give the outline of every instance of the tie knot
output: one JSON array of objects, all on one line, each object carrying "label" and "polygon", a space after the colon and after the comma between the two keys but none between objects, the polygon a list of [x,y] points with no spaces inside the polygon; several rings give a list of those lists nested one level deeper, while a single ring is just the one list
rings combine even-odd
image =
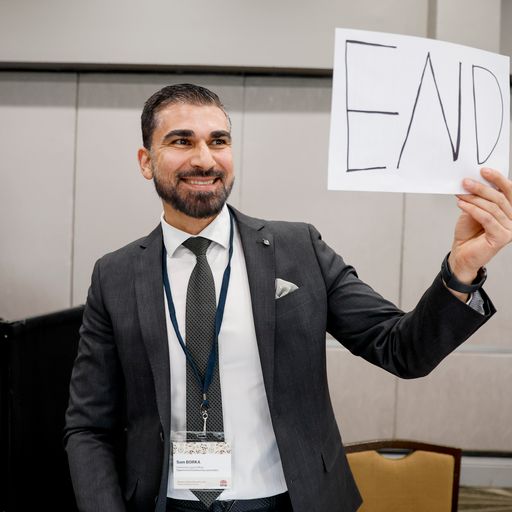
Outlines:
[{"label": "tie knot", "polygon": [[201,255],[205,255],[208,248],[211,242],[212,241],[203,237],[191,237],[186,240],[182,245],[193,252],[197,257]]}]

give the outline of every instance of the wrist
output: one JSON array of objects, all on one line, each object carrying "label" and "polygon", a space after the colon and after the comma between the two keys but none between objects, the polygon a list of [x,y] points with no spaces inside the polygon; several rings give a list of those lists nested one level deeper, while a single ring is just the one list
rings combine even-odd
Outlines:
[{"label": "wrist", "polygon": [[450,290],[458,292],[462,294],[469,294],[479,289],[485,281],[487,276],[485,268],[483,267],[475,271],[465,268],[457,267],[459,274],[456,274],[451,267],[450,260],[454,261],[450,252],[443,261],[441,268],[441,272],[442,278],[445,284]]},{"label": "wrist", "polygon": [[448,256],[448,267],[451,273],[455,278],[458,281],[464,284],[468,285],[472,284],[477,277],[479,269],[471,269],[464,265],[460,265],[457,261],[452,252],[450,252]]}]

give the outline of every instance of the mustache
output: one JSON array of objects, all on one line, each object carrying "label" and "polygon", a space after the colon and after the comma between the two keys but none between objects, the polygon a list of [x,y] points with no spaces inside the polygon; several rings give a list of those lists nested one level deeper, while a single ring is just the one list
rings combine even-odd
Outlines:
[{"label": "mustache", "polygon": [[201,178],[222,178],[225,174],[221,171],[216,170],[212,169],[207,170],[197,170],[183,171],[179,172],[176,176],[180,179]]}]

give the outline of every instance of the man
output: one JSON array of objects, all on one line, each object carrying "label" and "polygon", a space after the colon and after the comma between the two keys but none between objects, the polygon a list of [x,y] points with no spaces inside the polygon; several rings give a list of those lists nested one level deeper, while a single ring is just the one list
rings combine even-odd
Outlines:
[{"label": "man", "polygon": [[[495,187],[464,180],[469,194],[457,198],[462,213],[456,225],[453,244],[442,275],[438,275],[413,312],[405,314],[358,279],[355,271],[326,245],[312,226],[297,223],[269,222],[248,217],[225,205],[234,180],[229,119],[217,95],[201,87],[185,84],[162,88],[146,102],[142,116],[143,148],[137,153],[143,177],[152,179],[165,209],[160,224],[150,235],[100,259],[95,266],[81,330],[81,341],[71,381],[65,440],[79,510],[92,512],[213,510],[232,511],[356,512],[361,501],[347,463],[327,390],[325,332],[329,332],[355,354],[403,378],[424,376],[493,314],[494,307],[480,286],[485,278],[482,268],[512,237],[512,183],[496,171],[484,169],[481,175]],[[187,431],[186,442],[199,431],[204,420],[204,431],[221,430],[218,441],[230,443],[232,488],[212,490],[180,489],[177,467],[184,461],[171,455],[181,439],[176,432]],[[193,343],[193,333],[212,320],[198,338],[209,337],[203,354]],[[206,311],[213,292],[213,313]],[[206,373],[212,378],[210,388],[205,383]]]}]

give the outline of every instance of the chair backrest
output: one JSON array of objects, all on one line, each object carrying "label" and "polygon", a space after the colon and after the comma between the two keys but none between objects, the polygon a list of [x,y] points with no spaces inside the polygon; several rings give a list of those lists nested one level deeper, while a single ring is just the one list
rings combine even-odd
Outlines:
[{"label": "chair backrest", "polygon": [[461,454],[461,449],[404,440],[382,440],[346,445],[346,450],[350,466],[363,499],[363,504],[358,512],[457,512]]}]

